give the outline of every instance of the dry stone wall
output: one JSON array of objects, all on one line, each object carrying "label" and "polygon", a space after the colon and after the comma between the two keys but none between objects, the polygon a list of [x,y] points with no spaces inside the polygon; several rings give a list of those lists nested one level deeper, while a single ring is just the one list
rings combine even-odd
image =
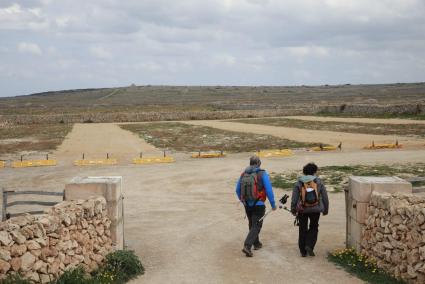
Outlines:
[{"label": "dry stone wall", "polygon": [[384,105],[375,103],[368,104],[346,104],[338,105],[322,106],[318,106],[316,110],[319,112],[328,113],[340,114],[359,115],[386,115],[390,114],[397,115],[421,115],[425,114],[425,105],[421,103],[417,104]]},{"label": "dry stone wall", "polygon": [[50,208],[45,214],[34,217],[30,215],[16,217],[0,223],[0,277],[4,278],[6,274],[17,272],[29,279],[39,282],[46,283],[62,274],[65,270],[75,266],[82,265],[86,271],[93,271],[101,264],[105,256],[114,249],[111,237],[110,226],[111,222],[107,216],[106,200],[102,197],[85,200],[65,201]]},{"label": "dry stone wall", "polygon": [[0,123],[19,124],[58,123],[62,121],[65,123],[80,123],[90,121],[97,123],[112,122],[128,122],[184,120],[206,120],[221,119],[244,118],[259,117],[282,116],[300,114],[311,114],[311,110],[307,109],[300,109],[295,107],[287,109],[244,110],[221,111],[185,112],[114,112],[106,113],[92,112],[94,113],[87,112],[79,114],[70,113],[64,114],[21,115],[0,115]]},{"label": "dry stone wall", "polygon": [[377,261],[378,267],[384,269],[397,277],[405,280],[409,283],[425,283],[425,197],[409,194],[404,194],[372,193],[365,224],[363,229],[361,245],[363,254]]}]

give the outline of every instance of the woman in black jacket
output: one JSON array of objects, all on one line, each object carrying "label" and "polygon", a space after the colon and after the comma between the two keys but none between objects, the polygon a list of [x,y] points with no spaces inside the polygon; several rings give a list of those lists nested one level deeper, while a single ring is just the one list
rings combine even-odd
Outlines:
[{"label": "woman in black jacket", "polygon": [[314,250],[317,240],[320,214],[321,212],[324,216],[328,214],[329,206],[329,201],[325,185],[317,175],[318,168],[314,163],[310,163],[304,166],[303,171],[304,175],[299,178],[294,187],[291,200],[291,212],[299,218],[299,236],[298,243],[300,251],[302,257],[308,256],[315,256]]}]

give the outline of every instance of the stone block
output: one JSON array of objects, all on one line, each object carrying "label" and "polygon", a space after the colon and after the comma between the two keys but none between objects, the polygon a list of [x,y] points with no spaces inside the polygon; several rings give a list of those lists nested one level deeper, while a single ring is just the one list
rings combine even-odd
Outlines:
[{"label": "stone block", "polygon": [[412,184],[398,177],[393,176],[395,177],[386,177],[376,178],[376,176],[372,182],[372,192],[383,193],[401,193],[412,194]]},{"label": "stone block", "polygon": [[121,188],[122,178],[117,176],[110,177],[76,177],[72,179],[70,183],[66,184],[65,189],[65,200],[89,199],[91,197],[103,196],[109,204],[110,201],[116,201],[120,199],[122,194]]},{"label": "stone block", "polygon": [[107,202],[107,206],[106,206],[108,214],[108,216],[111,220],[117,220],[122,218],[123,216],[123,199],[119,199],[121,200]]},{"label": "stone block", "polygon": [[353,200],[350,212],[350,217],[354,219],[356,221],[361,224],[365,224],[367,212],[369,204],[370,203],[358,202],[355,200]]},{"label": "stone block", "polygon": [[357,245],[357,243],[361,243],[362,229],[363,228],[362,224],[361,224],[352,218],[351,217],[350,224],[350,231],[351,229],[350,236],[350,244],[348,244],[352,247],[356,247]]},{"label": "stone block", "polygon": [[351,218],[349,215],[347,219],[346,217],[346,224],[347,222],[346,227],[347,231],[347,235],[350,235],[351,233]]},{"label": "stone block", "polygon": [[361,202],[369,202],[370,197],[372,190],[371,184],[363,177],[362,177],[353,176],[349,178],[349,198]]},{"label": "stone block", "polygon": [[412,184],[400,178],[396,177],[369,177],[351,176],[349,180],[349,196],[355,200],[364,203],[368,203],[372,192],[387,193],[394,193],[398,192],[405,193],[412,193]]}]

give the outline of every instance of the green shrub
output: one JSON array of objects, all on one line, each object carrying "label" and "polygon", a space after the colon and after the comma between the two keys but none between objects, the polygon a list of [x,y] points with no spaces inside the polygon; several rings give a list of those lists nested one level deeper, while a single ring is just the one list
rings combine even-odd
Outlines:
[{"label": "green shrub", "polygon": [[51,282],[51,284],[78,284],[76,283],[86,284],[90,283],[89,279],[84,270],[81,266],[79,266],[73,269],[70,269],[66,271],[57,279]]},{"label": "green shrub", "polygon": [[405,282],[401,280],[396,279],[384,271],[378,268],[375,262],[362,255],[358,253],[352,248],[348,249],[340,249],[333,252],[328,255],[328,259],[337,265],[342,267],[351,274],[355,275],[362,280],[368,282],[366,283],[379,284],[383,283],[390,284],[404,284]]},{"label": "green shrub", "polygon": [[109,278],[114,281],[110,283],[122,283],[134,278],[139,275],[144,274],[144,269],[141,263],[138,258],[133,251],[125,250],[121,250],[110,253],[106,257],[105,262],[101,269],[97,272],[96,277],[100,279],[107,279]]}]

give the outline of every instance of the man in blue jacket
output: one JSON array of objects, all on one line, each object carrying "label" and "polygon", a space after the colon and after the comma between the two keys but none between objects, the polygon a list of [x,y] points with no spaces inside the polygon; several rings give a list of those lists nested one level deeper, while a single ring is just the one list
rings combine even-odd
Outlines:
[{"label": "man in blue jacket", "polygon": [[253,245],[255,250],[261,249],[262,245],[259,239],[259,234],[261,230],[263,221],[258,221],[265,215],[265,201],[267,197],[273,210],[276,210],[276,207],[272,187],[269,176],[266,171],[260,168],[261,160],[256,156],[252,156],[250,159],[250,164],[241,175],[237,183],[236,190],[237,197],[244,205],[249,224],[249,232],[245,240],[243,249],[242,250],[248,258],[253,256],[251,249]]}]

